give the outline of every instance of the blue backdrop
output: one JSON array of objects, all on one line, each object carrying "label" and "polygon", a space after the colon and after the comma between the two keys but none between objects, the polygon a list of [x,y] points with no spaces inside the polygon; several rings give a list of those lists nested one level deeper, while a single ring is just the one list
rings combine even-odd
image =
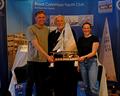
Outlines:
[{"label": "blue backdrop", "polygon": [[[91,2],[88,0],[74,0],[76,1],[70,0],[36,0],[33,3],[33,13],[40,9],[45,10],[48,16],[48,26],[50,23],[49,16],[53,15],[57,15],[61,14],[62,15],[71,15],[69,16],[74,15],[72,16],[81,15],[93,15],[93,33],[97,34],[98,35],[100,40],[102,39],[102,35],[104,27],[105,19],[107,18],[108,20],[110,35],[113,52],[113,54],[115,65],[116,75],[118,80],[120,81],[120,69],[119,71],[120,65],[120,43],[119,45],[120,39],[120,0],[92,0]],[[73,26],[73,28],[75,31],[78,37],[81,35],[81,28],[77,26]]]},{"label": "blue backdrop", "polygon": [[7,89],[8,85],[7,87],[8,80],[7,76],[8,77],[7,73],[8,75],[7,71],[8,73],[7,60],[8,60],[7,57],[7,39],[6,24],[6,13],[5,0],[0,0],[0,96],[5,96],[5,93],[7,93]]},{"label": "blue backdrop", "polygon": [[[22,32],[26,32],[26,28],[30,25],[32,24],[32,14],[38,10],[40,9],[45,10],[48,16],[47,24],[49,25],[49,16],[54,15],[60,15],[58,14],[65,15],[75,15],[73,16],[80,15],[93,15],[93,25],[94,25],[93,29],[93,33],[94,33],[98,35],[100,40],[101,40],[104,27],[105,20],[106,18],[108,19],[110,34],[113,52],[114,62],[115,62],[116,74],[118,80],[120,81],[120,69],[119,71],[120,65],[120,43],[119,45],[120,39],[120,0],[80,0],[40,0],[8,0],[7,3],[7,29],[8,33]],[[77,26],[73,26],[74,29],[78,37],[81,35],[81,28]],[[4,34],[3,32],[2,34]]]}]

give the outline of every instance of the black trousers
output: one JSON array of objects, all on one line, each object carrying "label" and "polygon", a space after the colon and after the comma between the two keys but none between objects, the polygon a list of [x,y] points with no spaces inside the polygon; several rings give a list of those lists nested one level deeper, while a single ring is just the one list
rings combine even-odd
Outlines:
[{"label": "black trousers", "polygon": [[77,84],[76,71],[74,66],[74,62],[70,61],[62,61],[58,62],[55,62],[55,73],[54,77],[55,75],[55,79],[54,90],[55,96],[77,96]]},{"label": "black trousers", "polygon": [[26,96],[32,96],[32,92],[33,86],[35,83],[36,92],[36,96],[49,96],[48,81],[47,82],[48,74],[48,68],[49,64],[47,62],[43,62],[39,63],[41,62],[36,62],[28,61],[27,72],[27,79],[26,92]]}]

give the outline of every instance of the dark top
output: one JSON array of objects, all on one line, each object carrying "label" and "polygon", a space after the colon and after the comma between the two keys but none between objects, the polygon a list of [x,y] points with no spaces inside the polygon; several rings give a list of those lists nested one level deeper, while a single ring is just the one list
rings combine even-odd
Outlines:
[{"label": "dark top", "polygon": [[50,53],[58,42],[57,40],[59,37],[61,33],[60,32],[56,32],[56,30],[55,30],[51,32],[50,31],[48,38],[48,49]]},{"label": "dark top", "polygon": [[97,37],[94,35],[91,36],[87,38],[83,37],[84,36],[80,37],[79,37],[77,45],[78,49],[78,52],[79,56],[83,56],[89,54],[92,50],[92,46],[94,42],[99,42],[98,37]]}]

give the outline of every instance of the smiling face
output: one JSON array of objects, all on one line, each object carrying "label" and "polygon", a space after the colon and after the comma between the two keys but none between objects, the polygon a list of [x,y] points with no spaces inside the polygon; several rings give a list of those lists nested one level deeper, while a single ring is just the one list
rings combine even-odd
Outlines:
[{"label": "smiling face", "polygon": [[59,31],[62,31],[65,25],[65,21],[64,16],[57,16],[55,20],[55,23]]},{"label": "smiling face", "polygon": [[35,18],[36,22],[37,25],[42,26],[45,24],[46,19],[46,15],[43,13],[38,13]]},{"label": "smiling face", "polygon": [[86,24],[83,25],[82,28],[83,33],[85,37],[89,37],[87,36],[91,35],[91,25],[86,23]]}]

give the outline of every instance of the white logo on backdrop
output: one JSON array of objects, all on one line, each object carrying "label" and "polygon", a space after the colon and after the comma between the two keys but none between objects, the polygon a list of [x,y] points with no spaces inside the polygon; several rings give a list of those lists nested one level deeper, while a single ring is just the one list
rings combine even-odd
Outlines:
[{"label": "white logo on backdrop", "polygon": [[120,0],[118,0],[116,3],[116,7],[117,7],[119,11],[120,9]]},{"label": "white logo on backdrop", "polygon": [[5,4],[4,0],[0,0],[0,10],[2,10],[3,9]]}]

